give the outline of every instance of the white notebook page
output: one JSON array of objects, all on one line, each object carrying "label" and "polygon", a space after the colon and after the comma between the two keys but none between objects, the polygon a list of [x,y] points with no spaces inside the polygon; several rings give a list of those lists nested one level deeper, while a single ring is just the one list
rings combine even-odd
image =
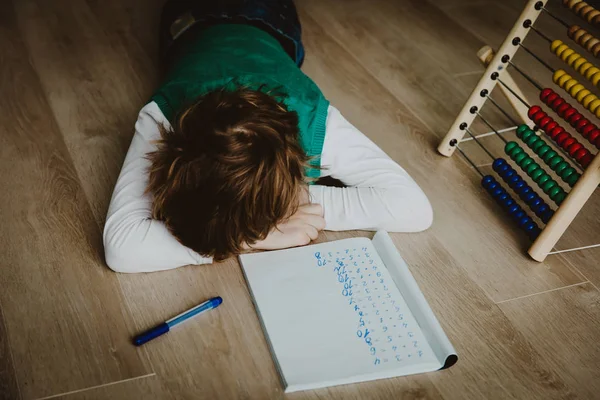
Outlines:
[{"label": "white notebook page", "polygon": [[243,255],[241,259],[246,277],[276,362],[288,391],[300,390],[436,370],[442,367],[389,273],[368,238],[357,238],[274,252]]}]

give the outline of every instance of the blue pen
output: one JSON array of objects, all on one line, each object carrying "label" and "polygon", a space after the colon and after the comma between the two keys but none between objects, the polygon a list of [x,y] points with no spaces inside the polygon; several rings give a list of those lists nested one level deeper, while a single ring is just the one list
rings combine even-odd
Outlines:
[{"label": "blue pen", "polygon": [[213,309],[219,306],[223,301],[221,297],[215,297],[178,315],[167,321],[137,336],[133,340],[133,345],[139,346],[165,333],[169,332],[172,327],[206,311]]}]

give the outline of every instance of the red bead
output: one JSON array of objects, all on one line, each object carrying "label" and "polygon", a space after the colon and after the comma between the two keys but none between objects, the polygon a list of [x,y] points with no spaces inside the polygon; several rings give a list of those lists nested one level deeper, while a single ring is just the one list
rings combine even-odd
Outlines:
[{"label": "red bead", "polygon": [[578,132],[582,132],[583,129],[587,126],[591,124],[591,122],[587,119],[582,117],[582,119],[580,119],[574,127],[575,127]]},{"label": "red bead", "polygon": [[554,120],[548,124],[544,129],[546,132],[547,133],[549,132],[558,126],[559,126]]},{"label": "red bead", "polygon": [[554,122],[552,118],[546,115],[545,117],[541,119],[539,123],[539,127],[545,130],[547,125],[551,122]]},{"label": "red bead", "polygon": [[555,110],[562,105],[566,103],[565,100],[557,95],[557,98],[551,103],[549,103],[549,106],[554,110]]},{"label": "red bead", "polygon": [[596,139],[600,139],[600,129],[595,129],[591,131],[587,137],[588,140],[593,143]]},{"label": "red bead", "polygon": [[556,94],[553,90],[549,88],[544,88],[540,93],[540,98],[542,101],[550,95],[552,94]]},{"label": "red bead", "polygon": [[570,121],[570,119],[573,115],[577,113],[576,109],[572,107],[565,111],[566,112],[562,116],[565,120]]},{"label": "red bead", "polygon": [[594,125],[590,123],[590,124],[583,128],[583,129],[581,132],[582,135],[587,138],[590,133],[594,130],[597,130],[597,127]]},{"label": "red bead", "polygon": [[579,161],[579,162],[582,167],[587,168],[593,159],[593,157],[586,149],[586,153]]},{"label": "red bead", "polygon": [[575,141],[575,139],[572,140],[576,143],[574,143],[570,146],[567,146],[568,153],[573,157],[574,157],[577,159],[575,156],[576,153],[583,147],[581,144],[581,143]]},{"label": "red bead", "polygon": [[561,105],[555,110],[560,116],[564,118],[564,113],[568,110],[572,108],[568,103],[565,103]]},{"label": "red bead", "polygon": [[599,149],[600,149],[600,136],[594,143],[595,146]]},{"label": "red bead", "polygon": [[561,145],[565,150],[569,151],[571,146],[577,142],[577,140],[571,136],[564,140],[564,141]]},{"label": "red bead", "polygon": [[572,155],[578,162],[582,163],[583,159],[587,156],[585,155],[590,155],[589,151],[586,149],[582,147],[576,153]]},{"label": "red bead", "polygon": [[569,119],[569,123],[574,126],[575,126],[575,124],[583,118],[584,118],[582,114],[578,112],[577,112]]},{"label": "red bead", "polygon": [[541,111],[534,114],[533,119],[538,126],[539,126],[541,120],[548,116],[547,115],[545,112]]},{"label": "red bead", "polygon": [[536,105],[530,107],[528,112],[528,116],[532,119],[534,118],[534,115],[541,111],[542,111],[541,107],[540,107]]},{"label": "red bead", "polygon": [[571,136],[567,131],[566,133],[563,129],[563,132],[558,135],[555,139],[555,142],[559,144],[560,146],[564,148],[562,144],[563,144],[563,142]]},{"label": "red bead", "polygon": [[552,131],[547,133],[552,137],[550,138],[554,139],[559,135],[563,133],[564,133],[564,129],[562,127],[558,126],[556,128],[552,129]]}]

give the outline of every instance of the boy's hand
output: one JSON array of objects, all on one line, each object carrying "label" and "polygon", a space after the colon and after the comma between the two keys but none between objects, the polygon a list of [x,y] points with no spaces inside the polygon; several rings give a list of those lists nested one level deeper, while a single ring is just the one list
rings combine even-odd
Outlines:
[{"label": "boy's hand", "polygon": [[300,206],[296,212],[290,218],[273,229],[265,239],[249,246],[250,249],[269,250],[281,249],[306,245],[312,240],[316,239],[319,231],[325,229],[325,221],[322,215],[323,211],[322,206],[318,204],[307,204]]}]

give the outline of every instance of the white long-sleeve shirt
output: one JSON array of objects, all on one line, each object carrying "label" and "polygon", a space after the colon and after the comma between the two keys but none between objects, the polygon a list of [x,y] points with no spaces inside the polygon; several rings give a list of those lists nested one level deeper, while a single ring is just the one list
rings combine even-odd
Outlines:
[{"label": "white long-sleeve shirt", "polygon": [[[326,134],[321,159],[322,175],[337,178],[349,187],[342,188],[311,185],[309,189],[311,201],[323,205],[326,230],[376,230],[381,229],[393,232],[415,232],[427,229],[432,223],[432,209],[426,196],[405,170],[392,160],[377,146],[345,119],[335,107],[329,106],[326,126]],[[156,104],[152,101],[140,111],[135,127],[135,132],[112,196],[103,235],[106,261],[109,267],[118,272],[147,272],[172,269],[183,265],[212,263],[212,258],[204,257],[178,242],[162,222],[151,218],[151,196],[145,193],[148,182],[148,168],[150,163],[144,156],[157,148],[152,142],[160,138],[159,125],[171,126]]]}]

